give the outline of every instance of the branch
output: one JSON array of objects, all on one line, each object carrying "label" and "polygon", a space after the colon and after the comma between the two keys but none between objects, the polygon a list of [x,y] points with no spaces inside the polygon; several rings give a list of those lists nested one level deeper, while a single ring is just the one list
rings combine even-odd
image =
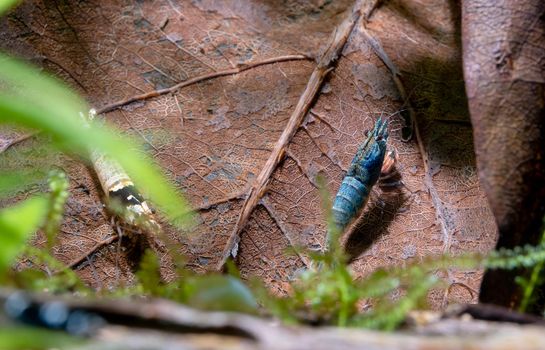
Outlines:
[{"label": "branch", "polygon": [[[436,219],[439,223],[444,240],[443,251],[448,252],[450,245],[451,233],[450,235],[449,224],[447,221],[446,209],[433,182],[433,175],[430,169],[429,162],[429,158],[424,146],[423,141],[418,124],[415,118],[411,117],[411,136],[413,131],[414,132],[420,154],[423,162],[424,170],[424,183],[430,195],[435,212]],[[414,110],[409,106],[408,106],[411,116],[414,116]],[[390,65],[397,70],[391,61],[390,60]],[[394,165],[396,156],[394,153],[393,159]],[[389,64],[385,63],[388,67]]]},{"label": "branch", "polygon": [[334,30],[306,86],[283,132],[277,141],[273,150],[270,156],[249,192],[246,200],[243,205],[239,218],[228,240],[217,268],[220,271],[230,255],[236,256],[238,244],[240,234],[249,220],[251,214],[265,191],[266,186],[273,172],[282,160],[288,145],[303,121],[306,114],[310,108],[321,86],[324,79],[333,68],[332,66],[340,54],[350,34],[361,15],[360,11],[361,5],[360,0],[356,2],[347,18]]},{"label": "branch", "polygon": [[[517,314],[505,308],[487,305],[464,305],[449,315],[434,314],[429,321],[409,323],[402,332],[382,332],[352,328],[348,328],[271,325],[272,320],[231,312],[203,311],[162,299],[114,300],[106,301],[32,293],[17,290],[0,288],[0,316],[4,321],[3,325],[12,323],[4,311],[9,306],[19,314],[21,321],[39,323],[45,321],[39,316],[43,306],[59,305],[70,314],[78,313],[88,335],[85,343],[80,346],[76,343],[70,348],[77,349],[147,349],[156,350],[169,348],[198,349],[253,349],[314,350],[337,349],[345,350],[358,349],[426,349],[431,350],[480,349],[495,350],[515,348],[545,349],[545,336],[543,330],[543,320],[537,317]],[[478,319],[463,318],[463,314],[468,314]],[[479,319],[486,319],[503,322],[484,322]],[[32,318],[26,315],[39,315]],[[504,323],[515,322],[520,324]]]},{"label": "branch", "polygon": [[370,18],[376,9],[382,4],[382,0],[367,0],[363,2],[361,10],[362,14],[362,18],[364,22],[368,22]]},{"label": "branch", "polygon": [[365,21],[362,22],[360,29],[364,37],[368,42],[377,56],[379,57],[391,73],[395,84],[404,102],[403,106],[405,110],[400,113],[404,120],[404,125],[402,131],[402,140],[407,142],[412,138],[415,125],[416,116],[403,83],[401,72],[385,52],[380,41],[368,32],[365,25]]},{"label": "branch", "polygon": [[205,211],[210,210],[216,207],[221,204],[226,203],[231,201],[244,199],[246,192],[239,192],[241,193],[237,193],[231,194],[223,198],[193,207],[192,208],[193,211]]},{"label": "branch", "polygon": [[152,91],[131,97],[127,99],[115,102],[97,109],[97,114],[107,113],[134,102],[148,99],[177,91],[182,88],[207,80],[223,76],[233,75],[259,66],[288,61],[303,60],[309,60],[310,58],[304,55],[284,55],[250,63],[239,64],[236,68],[204,74],[182,82],[171,87]]},{"label": "branch", "polygon": [[413,121],[414,131],[418,147],[418,148],[422,158],[424,169],[424,183],[428,190],[435,210],[436,220],[439,222],[444,241],[443,250],[445,253],[449,251],[451,235],[449,231],[449,225],[446,221],[446,210],[444,205],[433,182],[433,175],[430,169],[429,162],[429,158],[424,146],[418,124],[414,118]]},{"label": "branch", "polygon": [[79,265],[80,264],[90,256],[105,246],[106,246],[115,241],[120,237],[116,235],[114,235],[100,242],[99,242],[78,257],[69,262],[66,266],[66,268],[70,268],[72,269]]}]

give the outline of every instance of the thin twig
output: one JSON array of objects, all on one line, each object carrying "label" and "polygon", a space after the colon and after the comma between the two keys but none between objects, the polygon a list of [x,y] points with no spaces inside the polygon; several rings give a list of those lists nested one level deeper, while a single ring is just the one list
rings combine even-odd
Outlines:
[{"label": "thin twig", "polygon": [[414,109],[411,104],[409,97],[402,81],[402,76],[400,71],[386,53],[379,40],[366,30],[365,20],[361,22],[360,30],[364,37],[377,55],[391,72],[394,82],[399,92],[404,103],[403,107],[407,113],[400,113],[404,120],[404,126],[402,132],[402,141],[408,141],[412,138],[415,125],[414,126],[416,118]]},{"label": "thin twig", "polygon": [[40,132],[35,132],[31,133],[25,134],[13,140],[9,141],[4,144],[0,145],[0,154],[6,151],[10,148],[31,138],[37,135]]},{"label": "thin twig", "polygon": [[219,199],[218,200],[199,205],[192,208],[193,211],[206,211],[216,207],[217,206],[231,201],[244,199],[245,195],[246,197],[246,192],[241,192],[239,193],[231,194],[223,198]]},{"label": "thin twig", "polygon": [[470,294],[472,298],[476,296],[478,296],[479,292],[466,284],[461,282],[453,282],[448,286],[449,293],[453,286],[459,286],[467,290]]},{"label": "thin twig", "polygon": [[424,169],[424,183],[430,195],[435,210],[436,220],[439,222],[444,241],[443,246],[443,250],[446,254],[450,248],[451,235],[449,231],[449,225],[446,221],[446,210],[444,205],[433,182],[433,176],[429,164],[429,158],[424,146],[418,123],[413,119],[414,130],[418,148],[422,158]]},{"label": "thin twig", "polygon": [[280,62],[300,60],[310,60],[309,56],[301,55],[284,55],[250,63],[239,64],[236,68],[209,73],[189,79],[170,87],[156,90],[146,93],[134,96],[127,99],[112,103],[101,108],[97,109],[97,114],[101,114],[109,112],[134,102],[148,99],[170,93],[185,87],[207,80],[218,77],[232,75],[260,66]]},{"label": "thin twig", "polygon": [[93,254],[105,246],[106,246],[118,239],[119,237],[118,235],[114,235],[96,244],[91,248],[78,257],[74,259],[65,266],[68,268],[73,268],[77,266],[87,259],[87,257]]},{"label": "thin twig", "polygon": [[363,2],[361,10],[362,14],[362,19],[364,22],[368,22],[374,11],[381,5],[382,1],[383,0],[367,0]]},{"label": "thin twig", "polygon": [[252,212],[258,204],[260,199],[266,190],[266,186],[273,172],[281,161],[285,153],[286,148],[299,128],[319,91],[321,87],[323,80],[332,69],[332,64],[336,61],[360,16],[361,2],[357,0],[347,18],[334,30],[306,86],[285,128],[280,137],[277,141],[271,154],[250,190],[247,198],[243,205],[242,209],[236,224],[226,244],[222,257],[217,266],[218,271],[222,269],[226,261],[230,255],[236,256],[240,233],[244,228],[248,221]]}]

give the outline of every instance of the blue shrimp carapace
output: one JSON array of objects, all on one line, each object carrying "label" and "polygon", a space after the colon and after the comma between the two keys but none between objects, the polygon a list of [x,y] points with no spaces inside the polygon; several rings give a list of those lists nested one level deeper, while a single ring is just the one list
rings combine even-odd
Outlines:
[{"label": "blue shrimp carapace", "polygon": [[[375,124],[374,128],[369,134],[367,138],[359,147],[343,180],[337,193],[332,207],[333,223],[336,229],[341,233],[349,225],[351,221],[358,217],[369,197],[370,191],[379,178],[386,151],[386,146],[388,135],[387,127],[388,123],[386,120],[378,119]],[[327,245],[330,246],[331,232],[328,232],[328,238]]]}]

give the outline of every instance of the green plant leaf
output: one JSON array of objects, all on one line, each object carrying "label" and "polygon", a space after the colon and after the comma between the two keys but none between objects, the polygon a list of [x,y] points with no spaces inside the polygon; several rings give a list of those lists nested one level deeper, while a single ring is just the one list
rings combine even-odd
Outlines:
[{"label": "green plant leaf", "polygon": [[41,130],[59,140],[65,149],[85,155],[88,150],[94,149],[103,153],[118,161],[132,178],[137,186],[171,221],[178,226],[189,223],[190,213],[188,205],[169,182],[162,174],[158,166],[138,148],[137,144],[127,138],[116,135],[111,128],[100,127],[93,123],[90,128],[85,127],[79,116],[80,112],[86,113],[89,109],[85,102],[58,81],[27,65],[0,53],[0,89],[0,122],[13,123],[30,128]]},{"label": "green plant leaf", "polygon": [[[14,275],[12,282],[19,288],[41,291],[47,290],[51,293],[61,293],[71,291],[76,291],[81,295],[85,295],[88,289],[79,278],[75,271],[71,269],[51,255],[45,249],[41,249],[27,245],[23,252],[23,257],[33,262],[34,268],[28,268],[21,271]],[[48,271],[53,271],[53,274],[49,274],[45,271],[37,268],[41,266],[46,266]]]},{"label": "green plant leaf", "polygon": [[42,223],[48,211],[48,202],[46,198],[40,197],[35,197],[24,201],[16,205],[0,211],[0,279],[4,276],[10,265],[16,257],[24,248],[28,237],[35,232]]},{"label": "green plant leaf", "polygon": [[233,311],[237,312],[254,313],[257,311],[257,303],[252,292],[239,279],[226,275],[209,275],[207,276],[195,276],[186,283],[188,297],[187,304],[193,307],[209,310]]},{"label": "green plant leaf", "polygon": [[0,171],[0,198],[4,198],[10,196],[12,196],[18,192],[22,192],[29,189],[30,187],[39,183],[45,183],[47,179],[47,172],[37,169],[33,171]]},{"label": "green plant leaf", "polygon": [[0,16],[9,10],[19,2],[19,0],[0,0]]},{"label": "green plant leaf", "polygon": [[35,350],[58,349],[65,349],[72,348],[76,345],[82,344],[84,340],[73,337],[61,332],[28,327],[17,327],[12,326],[8,327],[3,327],[0,330],[0,349],[7,350]]},{"label": "green plant leaf", "polygon": [[[543,283],[543,273],[542,273],[545,263],[545,261],[540,261],[535,265],[531,268],[531,272],[528,277],[524,276],[517,276],[516,281],[521,287],[523,291],[522,299],[518,308],[519,312],[526,312],[529,308],[535,302],[537,298],[537,294],[536,287]],[[540,245],[543,246],[545,243],[545,228],[544,228],[542,229]],[[545,227],[545,219],[544,217],[543,222],[544,227]]]},{"label": "green plant leaf", "polygon": [[144,291],[152,295],[156,296],[160,296],[161,290],[161,281],[159,260],[155,254],[152,250],[147,249],[144,253],[140,263],[140,267],[136,274],[139,281]]},{"label": "green plant leaf", "polygon": [[47,247],[49,251],[52,251],[54,245],[55,245],[58,233],[63,219],[64,207],[69,194],[68,191],[69,183],[65,173],[57,169],[51,171],[49,177],[49,189],[50,191],[49,196],[50,198],[49,209],[44,229],[47,240]]}]

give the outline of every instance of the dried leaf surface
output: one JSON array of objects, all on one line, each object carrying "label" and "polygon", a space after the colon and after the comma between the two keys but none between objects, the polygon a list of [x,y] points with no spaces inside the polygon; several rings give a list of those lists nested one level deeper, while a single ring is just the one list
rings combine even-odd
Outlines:
[{"label": "dried leaf surface", "polygon": [[[493,246],[496,234],[493,219],[476,176],[468,112],[464,95],[459,37],[459,9],[445,0],[429,2],[390,1],[375,11],[366,29],[381,42],[387,54],[400,69],[418,117],[422,151],[415,140],[402,143],[400,110],[404,107],[390,72],[357,28],[352,34],[337,64],[289,146],[285,158],[272,175],[267,190],[242,233],[236,261],[244,277],[259,276],[276,292],[283,294],[295,272],[309,262],[304,254],[287,254],[291,246],[318,248],[324,244],[325,225],[315,179],[318,173],[324,174],[333,197],[359,143],[378,117],[391,115],[390,147],[397,149],[399,178],[376,189],[358,225],[344,238],[357,276],[362,276],[381,266],[400,265],[440,252],[487,251]],[[74,86],[97,108],[152,90],[165,88],[189,78],[272,57],[302,53],[315,56],[352,4],[347,1],[289,1],[285,3],[246,1],[145,2],[134,4],[113,2],[95,3],[26,2],[2,20],[2,47],[29,58]],[[169,234],[180,242],[180,249],[198,272],[215,268],[240,212],[245,194],[268,158],[315,66],[313,61],[291,61],[257,67],[238,74],[200,82],[167,95],[135,103],[106,114],[105,118],[139,139],[201,214],[194,234],[188,235],[170,230]],[[66,160],[62,166],[69,172],[73,192],[56,253],[61,260],[69,261],[114,231],[100,204],[99,185],[87,168]],[[107,287],[134,279],[128,256],[113,245],[91,256],[77,271],[94,287]],[[454,283],[449,294],[433,293],[432,304],[437,308],[445,301],[474,301],[476,296]],[[439,271],[447,280],[477,289],[480,282],[480,271],[461,272]],[[92,218],[88,208],[99,208]],[[90,192],[81,194],[80,185]],[[163,269],[168,279],[167,264]]]}]

